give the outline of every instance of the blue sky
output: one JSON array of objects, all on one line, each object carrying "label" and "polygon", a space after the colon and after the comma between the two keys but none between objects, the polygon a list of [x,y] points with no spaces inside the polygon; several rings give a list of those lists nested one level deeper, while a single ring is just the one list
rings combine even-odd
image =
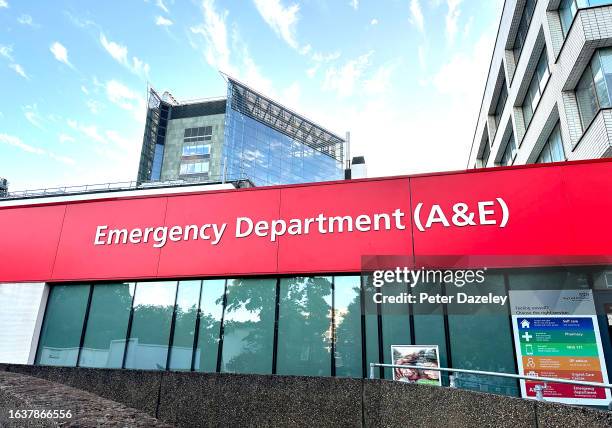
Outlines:
[{"label": "blue sky", "polygon": [[65,185],[133,180],[136,175],[144,124],[147,83],[161,91],[168,90],[179,100],[226,95],[219,69],[233,75],[342,136],[350,130],[353,155],[365,155],[370,176],[401,174],[465,168],[503,1],[449,0],[208,0],[38,1],[0,0],[0,150],[0,177],[7,177],[13,190]]}]

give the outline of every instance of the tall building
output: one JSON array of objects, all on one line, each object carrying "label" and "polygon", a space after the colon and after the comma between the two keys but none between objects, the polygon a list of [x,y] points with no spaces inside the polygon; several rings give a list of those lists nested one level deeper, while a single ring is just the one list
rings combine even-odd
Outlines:
[{"label": "tall building", "polygon": [[592,0],[507,0],[504,5],[468,163],[468,167],[473,168],[608,157],[612,155],[612,1]]},{"label": "tall building", "polygon": [[286,184],[343,179],[344,139],[292,111],[231,77],[227,77],[227,97],[186,102],[179,102],[167,92],[161,96],[151,88],[138,176],[139,183],[159,181],[183,180],[188,181],[222,181],[248,179],[256,185]]}]

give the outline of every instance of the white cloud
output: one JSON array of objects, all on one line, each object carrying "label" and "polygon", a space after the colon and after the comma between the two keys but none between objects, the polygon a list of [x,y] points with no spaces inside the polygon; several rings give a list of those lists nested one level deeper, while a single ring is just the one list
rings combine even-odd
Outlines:
[{"label": "white cloud", "polygon": [[139,146],[141,142],[136,141],[126,138],[121,135],[116,131],[112,130],[107,130],[105,134],[108,140],[114,143],[118,146],[127,149],[134,148],[134,146]]},{"label": "white cloud", "polygon": [[202,6],[204,21],[201,25],[191,28],[191,33],[202,35],[206,43],[204,54],[206,60],[209,65],[215,68],[242,80],[253,87],[268,94],[273,95],[273,90],[271,81],[263,76],[258,66],[250,55],[247,45],[241,39],[237,27],[233,26],[231,35],[232,49],[230,49],[230,39],[227,28],[228,11],[217,12],[214,0],[204,0]]},{"label": "white cloud", "polygon": [[115,80],[111,80],[106,82],[105,88],[108,99],[122,109],[133,112],[134,117],[139,121],[143,120],[146,113],[146,103],[143,95],[137,93],[120,82]]},{"label": "white cloud", "polygon": [[206,42],[205,58],[209,65],[227,73],[234,74],[238,73],[231,64],[230,59],[230,51],[226,23],[226,19],[229,13],[226,9],[222,14],[216,13],[214,0],[204,0],[202,4],[204,18],[204,22],[201,26],[192,27],[191,30],[194,34],[201,34],[204,38]]},{"label": "white cloud", "polygon": [[347,62],[340,68],[333,66],[326,70],[323,86],[323,90],[328,90],[335,91],[339,96],[344,97],[352,95],[355,87],[357,83],[363,74],[364,70],[370,65],[370,56],[374,53],[371,51]]},{"label": "white cloud", "polygon": [[282,92],[283,103],[293,106],[294,109],[299,105],[301,96],[301,87],[298,82],[294,82]]},{"label": "white cloud", "polygon": [[425,30],[424,23],[424,18],[421,6],[418,0],[411,0],[410,7],[411,17],[411,21],[417,28],[423,34]]},{"label": "white cloud", "polygon": [[11,46],[1,45],[0,46],[0,56],[1,56],[11,61],[13,61],[12,52],[13,50]]},{"label": "white cloud", "polygon": [[58,136],[59,141],[62,143],[72,143],[76,141],[75,138],[69,135],[64,133],[60,133]]},{"label": "white cloud", "polygon": [[81,85],[81,89],[83,93],[87,95],[89,94],[89,90],[83,85]]},{"label": "white cloud", "polygon": [[94,100],[87,100],[86,104],[89,110],[92,114],[96,114],[99,113],[101,105],[100,104],[100,103]]},{"label": "white cloud", "polygon": [[95,141],[104,144],[108,143],[107,142],[98,132],[97,127],[94,125],[88,125],[90,126],[83,125],[79,125],[79,130],[85,135]]},{"label": "white cloud", "polygon": [[370,25],[373,26],[377,25],[379,23],[378,19],[374,18],[370,21]]},{"label": "white cloud", "polygon": [[30,153],[39,154],[43,154],[44,150],[27,144],[23,142],[20,138],[7,134],[0,133],[0,142],[11,146],[16,147],[26,152]]},{"label": "white cloud", "polygon": [[166,13],[169,13],[169,9],[167,7],[164,3],[163,0],[157,0],[156,3],[157,7],[158,7]]},{"label": "white cloud", "polygon": [[359,0],[351,0],[349,4],[355,10],[357,10],[359,6]]},{"label": "white cloud", "polygon": [[108,40],[102,32],[100,35],[100,42],[107,52],[118,62],[127,68],[136,75],[146,78],[148,75],[151,67],[145,62],[134,56],[130,62],[128,55],[128,48],[124,45]]},{"label": "white cloud", "polygon": [[34,26],[33,20],[31,16],[27,14],[22,14],[17,20],[17,22],[23,25],[25,25]]},{"label": "white cloud", "polygon": [[71,67],[73,67],[71,63],[69,62],[68,57],[68,52],[65,46],[58,42],[54,42],[50,47],[51,52],[55,58],[57,60]]},{"label": "white cloud", "polygon": [[52,152],[48,152],[49,157],[59,162],[69,165],[75,165],[76,161],[68,156],[58,155]]},{"label": "white cloud", "polygon": [[171,20],[161,16],[157,16],[155,23],[159,26],[169,26],[173,25],[173,21],[171,21]]},{"label": "white cloud", "polygon": [[395,68],[391,65],[384,65],[379,67],[373,75],[368,79],[364,81],[364,89],[368,95],[379,95],[387,92],[391,85],[391,76]]},{"label": "white cloud", "polygon": [[446,17],[446,33],[448,42],[452,45],[454,43],[458,29],[458,20],[461,13],[460,6],[463,0],[447,0],[448,10]]},{"label": "white cloud", "polygon": [[34,126],[42,129],[43,127],[41,122],[42,120],[38,111],[37,103],[36,104],[28,105],[24,106],[23,111],[24,109],[24,115],[29,122]]},{"label": "white cloud", "polygon": [[65,164],[74,165],[75,161],[71,158],[64,156],[58,155],[54,153],[25,143],[18,137],[11,135],[2,133],[0,136],[0,143],[6,144],[17,148],[25,152],[37,155],[47,155],[52,159]]},{"label": "white cloud", "polygon": [[255,6],[264,20],[276,34],[284,40],[288,45],[294,49],[299,49],[299,45],[296,40],[295,29],[298,20],[299,4],[294,4],[285,8],[279,0],[254,0]]},{"label": "white cloud", "polygon": [[338,51],[327,54],[323,54],[319,52],[315,52],[311,57],[315,64],[306,70],[307,75],[311,78],[315,75],[318,70],[322,65],[322,64],[332,62],[339,58],[342,54]]},{"label": "white cloud", "polygon": [[0,0],[0,8],[7,8],[9,7],[7,1],[5,0]]},{"label": "white cloud", "polygon": [[29,77],[26,73],[22,66],[20,64],[12,63],[10,65],[9,63],[9,68],[13,69],[14,71],[22,77],[26,79],[29,79]]}]

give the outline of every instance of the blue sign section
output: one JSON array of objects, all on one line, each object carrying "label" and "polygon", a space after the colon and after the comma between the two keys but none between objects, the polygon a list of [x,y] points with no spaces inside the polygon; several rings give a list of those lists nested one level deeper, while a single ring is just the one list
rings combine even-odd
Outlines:
[{"label": "blue sign section", "polygon": [[593,330],[593,322],[591,318],[559,317],[560,318],[528,317],[518,317],[517,321],[519,330],[551,330],[549,329],[558,330],[572,330],[576,329],[585,330]]}]

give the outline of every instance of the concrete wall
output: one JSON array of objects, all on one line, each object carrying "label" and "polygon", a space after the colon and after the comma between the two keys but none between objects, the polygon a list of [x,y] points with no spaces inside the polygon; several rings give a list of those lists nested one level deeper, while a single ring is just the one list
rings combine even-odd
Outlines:
[{"label": "concrete wall", "polygon": [[72,386],[142,411],[162,421],[177,426],[417,426],[453,427],[486,426],[519,428],[524,427],[579,426],[598,427],[612,427],[612,412],[530,401],[509,397],[439,387],[411,385],[388,381],[322,377],[304,377],[257,375],[211,374],[185,372],[168,372],[0,365],[0,371],[19,372]]},{"label": "concrete wall", "polygon": [[164,157],[162,167],[161,180],[166,181],[179,179],[180,166],[185,129],[199,127],[212,126],[212,138],[210,142],[211,146],[210,167],[209,176],[218,179],[222,173],[221,168],[221,163],[222,150],[224,139],[224,114],[169,120],[164,151]]},{"label": "concrete wall", "polygon": [[48,286],[43,283],[21,283],[17,284],[4,283],[0,285],[0,363],[33,364],[48,294]]}]

